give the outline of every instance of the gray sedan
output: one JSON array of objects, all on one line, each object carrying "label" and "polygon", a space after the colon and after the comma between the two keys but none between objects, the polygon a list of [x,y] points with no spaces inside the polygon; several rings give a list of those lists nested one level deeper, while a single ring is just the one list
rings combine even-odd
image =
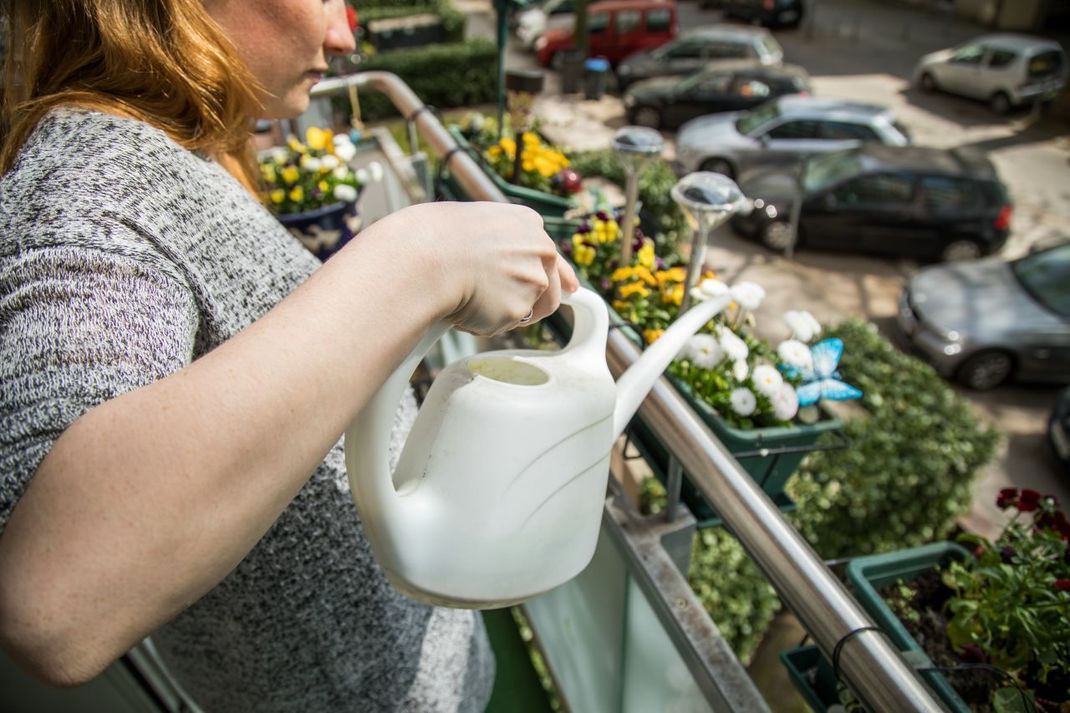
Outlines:
[{"label": "gray sedan", "polygon": [[874,141],[888,145],[908,145],[910,141],[907,131],[896,120],[890,109],[876,105],[799,95],[791,95],[772,100],[750,111],[707,115],[689,122],[682,127],[677,137],[677,159],[674,167],[680,175],[698,170],[718,172],[733,178],[752,168],[791,164],[808,155],[852,148],[864,141]]},{"label": "gray sedan", "polygon": [[914,275],[901,294],[897,323],[919,352],[941,373],[978,390],[991,389],[1012,377],[1020,381],[1070,382],[1070,242],[1009,262],[996,258],[927,268]]}]

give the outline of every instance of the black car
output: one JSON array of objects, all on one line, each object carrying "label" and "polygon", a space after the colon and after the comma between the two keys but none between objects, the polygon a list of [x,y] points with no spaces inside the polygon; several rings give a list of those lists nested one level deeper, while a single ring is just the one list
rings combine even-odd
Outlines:
[{"label": "black car", "polygon": [[998,251],[1007,239],[1012,209],[1008,194],[991,162],[981,154],[958,149],[944,150],[911,146],[901,147],[867,143],[858,148],[811,157],[796,168],[756,172],[740,178],[740,186],[753,205],[748,214],[734,217],[733,226],[744,235],[757,238],[771,249],[784,250],[792,243],[791,215],[795,197],[801,193],[797,246],[946,260],[972,259]]},{"label": "black car", "polygon": [[695,117],[716,112],[746,110],[773,98],[788,94],[805,94],[810,92],[809,76],[804,69],[795,66],[767,67],[755,62],[715,63],[711,68],[686,78],[671,77],[657,78],[639,82],[626,92],[623,100],[630,123],[656,128],[676,128]]},{"label": "black car", "polygon": [[786,27],[791,28],[798,27],[802,20],[804,11],[803,0],[721,0],[721,6],[726,18],[736,18],[749,22],[756,22],[767,27]]},{"label": "black car", "polygon": [[619,63],[616,72],[619,87],[622,91],[635,82],[655,77],[688,75],[703,69],[712,62],[739,60],[752,60],[764,65],[780,65],[783,61],[783,49],[767,29],[726,25],[717,25],[689,30],[671,41],[652,49],[639,51],[629,56]]}]

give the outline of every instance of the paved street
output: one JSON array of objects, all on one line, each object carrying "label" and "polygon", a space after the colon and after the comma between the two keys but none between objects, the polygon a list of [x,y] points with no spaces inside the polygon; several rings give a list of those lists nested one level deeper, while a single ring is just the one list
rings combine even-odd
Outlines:
[{"label": "paved street", "polygon": [[[983,150],[995,163],[1016,202],[1011,236],[1004,253],[1007,258],[1024,254],[1032,247],[1070,238],[1070,125],[1025,111],[999,118],[982,105],[946,95],[921,93],[909,85],[909,76],[918,56],[985,32],[964,22],[878,0],[818,0],[812,19],[799,30],[775,33],[785,50],[786,61],[804,66],[812,76],[815,94],[868,101],[893,106],[919,144],[943,147],[969,146]],[[803,251],[790,261],[723,230],[712,236],[707,262],[727,281],[746,279],[761,283],[769,294],[758,320],[777,338],[783,337],[779,316],[785,309],[809,309],[824,323],[858,315],[876,323],[885,334],[899,341],[893,320],[903,280],[918,268],[913,262]],[[978,480],[974,505],[964,525],[994,536],[1001,520],[993,504],[999,488],[1015,485],[1057,494],[1065,502],[1070,502],[1070,478],[1058,472],[1045,443],[1044,427],[1058,387],[1005,386],[986,394],[962,391],[979,412],[991,420],[1005,436],[999,458]],[[556,143],[577,150],[607,147],[614,131],[626,122],[619,98],[611,95],[595,102],[560,94],[558,79],[550,72],[546,91],[535,106],[544,130]],[[719,13],[688,1],[679,3],[681,29],[719,22]],[[507,68],[534,67],[532,55],[512,46],[507,53]],[[473,29],[491,28],[490,14],[472,17]],[[668,134],[667,158],[672,156],[672,134]]]}]

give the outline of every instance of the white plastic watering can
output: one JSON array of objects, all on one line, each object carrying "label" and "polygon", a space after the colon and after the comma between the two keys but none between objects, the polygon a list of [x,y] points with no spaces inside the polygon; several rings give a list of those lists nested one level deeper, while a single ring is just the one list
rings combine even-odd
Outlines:
[{"label": "white plastic watering can", "polygon": [[610,450],[652,386],[689,338],[730,302],[727,296],[700,303],[677,320],[615,384],[605,361],[609,314],[601,297],[582,288],[561,300],[575,312],[572,340],[561,351],[507,350],[484,353],[454,362],[437,376],[406,442],[394,474],[388,467],[388,444],[395,413],[414,368],[448,325],[440,325],[423,339],[349,427],[345,436],[346,462],[352,493],[373,551],[391,582],[407,595],[433,604],[486,609],[514,604],[558,586],[581,572],[594,554],[607,485]]}]

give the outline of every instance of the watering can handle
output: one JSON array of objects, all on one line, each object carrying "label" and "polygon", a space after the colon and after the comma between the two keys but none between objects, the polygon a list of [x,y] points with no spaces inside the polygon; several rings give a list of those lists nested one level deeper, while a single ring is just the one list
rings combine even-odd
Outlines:
[{"label": "watering can handle", "polygon": [[571,352],[581,359],[590,358],[597,359],[600,364],[605,361],[605,350],[609,324],[608,312],[604,299],[588,288],[581,287],[572,293],[562,292],[561,302],[571,307],[574,315],[572,337],[562,352]]}]

